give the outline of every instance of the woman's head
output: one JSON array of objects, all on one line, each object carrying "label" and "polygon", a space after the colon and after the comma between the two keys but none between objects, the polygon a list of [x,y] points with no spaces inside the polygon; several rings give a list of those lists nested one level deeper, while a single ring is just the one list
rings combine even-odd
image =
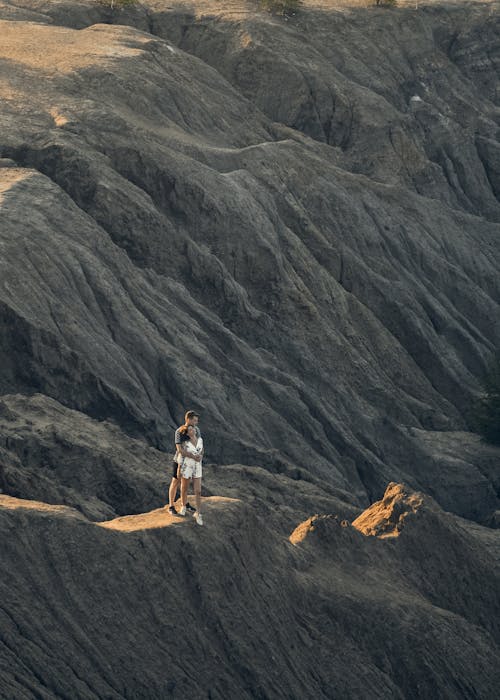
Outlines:
[{"label": "woman's head", "polygon": [[194,426],[192,425],[184,425],[180,428],[179,433],[181,442],[183,442],[195,437],[196,435],[196,430]]},{"label": "woman's head", "polygon": [[185,425],[183,425],[179,430],[179,434],[181,442],[187,441],[189,438],[188,430],[189,426]]}]

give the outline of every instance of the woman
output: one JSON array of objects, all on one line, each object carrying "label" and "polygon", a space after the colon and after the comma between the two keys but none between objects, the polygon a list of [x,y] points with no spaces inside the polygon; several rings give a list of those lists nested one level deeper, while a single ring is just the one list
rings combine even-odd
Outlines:
[{"label": "woman", "polygon": [[[189,481],[193,480],[196,509],[194,516],[198,525],[203,525],[203,519],[201,511],[201,488],[202,466],[201,458],[204,452],[203,447],[203,441],[201,437],[197,437],[194,425],[187,425],[182,431],[183,434],[181,438],[182,442],[183,456],[179,465],[179,469],[181,478],[181,506],[180,515],[184,516],[186,512],[187,496]],[[199,462],[192,457],[200,457]],[[187,437],[184,442],[183,437]]]}]

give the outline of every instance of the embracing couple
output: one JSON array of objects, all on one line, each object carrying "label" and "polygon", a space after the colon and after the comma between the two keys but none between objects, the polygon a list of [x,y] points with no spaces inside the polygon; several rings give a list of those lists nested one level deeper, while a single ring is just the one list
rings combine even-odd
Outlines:
[{"label": "embracing couple", "polygon": [[[203,525],[203,517],[201,511],[201,488],[203,448],[203,442],[198,424],[199,416],[193,411],[186,411],[184,424],[175,431],[175,444],[176,452],[173,459],[172,472],[172,478],[169,489],[169,514],[178,515],[174,504],[176,499],[177,491],[180,481],[181,495],[181,508],[178,514],[185,517],[187,511],[192,512],[198,525]],[[194,509],[187,501],[188,486],[192,478],[196,507]]]}]

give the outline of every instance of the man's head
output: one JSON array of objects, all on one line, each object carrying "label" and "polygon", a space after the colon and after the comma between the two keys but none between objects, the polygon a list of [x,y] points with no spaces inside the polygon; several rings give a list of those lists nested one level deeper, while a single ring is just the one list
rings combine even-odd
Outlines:
[{"label": "man's head", "polygon": [[185,425],[189,425],[196,426],[198,423],[199,418],[198,414],[194,411],[190,410],[186,412],[185,417]]}]

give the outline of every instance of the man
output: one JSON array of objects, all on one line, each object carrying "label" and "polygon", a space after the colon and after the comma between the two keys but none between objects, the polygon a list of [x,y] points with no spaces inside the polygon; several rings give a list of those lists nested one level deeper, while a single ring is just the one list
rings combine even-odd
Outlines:
[{"label": "man", "polygon": [[[174,505],[176,499],[177,491],[180,481],[179,473],[180,467],[180,462],[182,458],[189,455],[184,448],[182,443],[180,430],[181,432],[182,425],[175,431],[175,441],[176,453],[172,465],[172,479],[169,488],[169,506],[168,510],[171,515],[178,515]],[[199,416],[194,411],[190,410],[186,412],[184,425],[187,426],[192,425],[195,429],[197,439],[202,436],[198,426]],[[188,501],[185,506],[186,510],[194,513],[197,510],[191,506]],[[190,453],[189,457],[201,462],[202,457],[198,456],[194,457]]]}]

